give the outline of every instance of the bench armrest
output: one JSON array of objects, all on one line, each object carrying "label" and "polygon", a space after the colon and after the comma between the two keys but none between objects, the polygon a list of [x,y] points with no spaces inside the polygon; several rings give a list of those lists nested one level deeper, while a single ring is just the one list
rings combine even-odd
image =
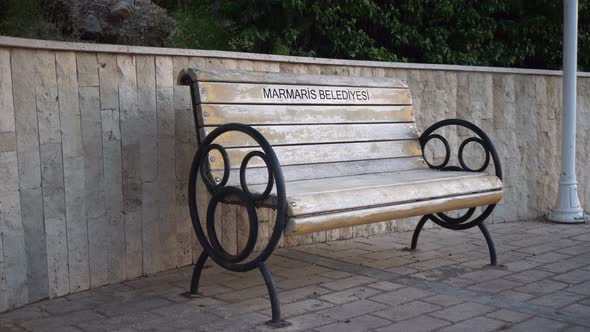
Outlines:
[{"label": "bench armrest", "polygon": [[[502,172],[501,163],[496,150],[492,142],[482,129],[470,122],[460,119],[447,119],[434,124],[424,131],[419,139],[423,152],[426,145],[431,139],[438,139],[445,145],[445,159],[440,165],[432,165],[425,157],[426,162],[431,168],[443,170],[468,171],[479,172],[484,171],[489,165],[491,158],[495,171],[495,175],[502,180]],[[433,132],[439,129],[448,126],[458,126],[466,128],[473,132],[477,136],[473,136],[466,139],[459,145],[458,158],[460,166],[447,166],[449,162],[451,154],[451,149],[446,138]],[[471,142],[479,144],[485,150],[485,159],[481,167],[477,169],[473,169],[467,166],[464,161],[463,154],[465,146]]]},{"label": "bench armrest", "polygon": [[[247,125],[239,123],[229,123],[216,128],[203,139],[192,161],[188,186],[188,200],[191,219],[198,239],[207,255],[224,268],[234,271],[247,271],[257,268],[260,262],[266,261],[278,243],[285,227],[287,206],[285,185],[280,164],[274,150],[266,139],[255,129]],[[235,255],[227,252],[221,245],[215,229],[215,210],[218,203],[237,202],[246,209],[249,221],[249,232],[247,242],[241,252]],[[235,131],[249,136],[257,142],[261,149],[254,150],[246,154],[240,164],[240,187],[234,186],[226,186],[231,171],[230,158],[224,147],[214,142],[216,138],[225,133]],[[241,263],[252,253],[257,242],[258,228],[257,203],[265,200],[275,186],[276,204],[277,216],[271,236],[261,253],[247,262]],[[268,172],[268,183],[265,190],[262,194],[255,195],[250,192],[246,183],[245,174],[248,161],[254,157],[259,157],[265,162]],[[221,181],[216,181],[209,176],[208,153],[214,149],[222,155],[224,166],[224,172]],[[197,180],[200,175],[211,196],[208,205],[199,207],[197,201],[197,191]],[[199,216],[199,208],[206,217],[206,222],[202,226]]]}]

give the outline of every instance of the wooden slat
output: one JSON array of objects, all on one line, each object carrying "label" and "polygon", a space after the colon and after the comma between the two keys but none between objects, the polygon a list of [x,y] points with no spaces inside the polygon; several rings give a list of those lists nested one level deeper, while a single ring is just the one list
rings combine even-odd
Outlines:
[{"label": "wooden slat", "polygon": [[114,283],[126,280],[126,261],[125,226],[121,211],[123,205],[122,180],[122,161],[118,79],[117,59],[116,55],[106,54],[98,54],[99,70],[101,114],[105,198],[105,208],[108,227],[108,264],[109,282]]},{"label": "wooden slat", "polygon": [[173,62],[171,57],[158,57],[155,58],[157,120],[158,146],[158,188],[159,220],[159,234],[161,245],[161,269],[166,270],[176,267],[177,258],[176,247],[176,226],[175,209],[176,199],[175,176],[175,161],[174,116],[173,93]]},{"label": "wooden slat", "polygon": [[205,69],[191,68],[186,71],[194,81],[229,82],[255,83],[292,84],[316,84],[328,86],[343,86],[366,87],[388,87],[403,88],[407,87],[407,83],[395,78],[355,77],[332,75],[310,75],[295,73],[281,73],[254,71],[244,71],[217,69]]},{"label": "wooden slat", "polygon": [[102,133],[99,87],[79,87],[79,93],[81,118],[82,122],[82,136],[84,155],[85,160],[84,165],[85,189],[86,216],[88,225],[90,279],[91,287],[98,287],[108,283],[108,232],[105,205],[104,179]]},{"label": "wooden slat", "polygon": [[491,192],[481,193],[455,197],[440,198],[432,200],[422,201],[364,209],[340,212],[328,214],[314,215],[306,217],[292,218],[288,220],[285,230],[285,235],[295,235],[357,225],[361,225],[391,220],[461,209],[497,203],[503,196],[503,191],[493,191]]},{"label": "wooden slat", "polygon": [[139,116],[137,120],[142,129],[139,133],[140,155],[140,164],[142,187],[142,213],[143,273],[152,274],[160,271],[161,250],[158,202],[158,147],[157,143],[156,94],[155,58],[151,56],[136,56],[136,62],[137,84]]},{"label": "wooden slat", "polygon": [[[461,195],[502,189],[502,182],[494,176],[466,176],[455,179],[441,179],[411,183],[399,184],[392,183],[384,186],[366,187],[362,182],[355,179],[342,179],[349,187],[348,189],[334,190],[327,185],[322,183],[327,181],[318,180],[315,184],[316,188],[306,188],[310,191],[291,195],[288,188],[288,216],[295,216],[351,209],[361,209],[373,206],[397,204],[408,202]],[[356,183],[359,188],[351,187]]]},{"label": "wooden slat", "polygon": [[[411,170],[428,168],[422,157],[404,157],[399,158],[368,160],[363,160],[306,165],[285,165],[281,167],[284,178],[286,182],[321,178],[325,178],[366,174]],[[249,168],[246,173],[246,180],[248,185],[267,184],[267,172],[266,168]],[[229,185],[240,185],[239,181],[239,171],[235,169],[230,172]],[[221,178],[224,174],[220,171],[215,171],[211,173],[214,177]]]},{"label": "wooden slat", "polygon": [[[254,128],[264,136],[271,145],[291,145],[317,143],[354,142],[392,140],[417,139],[418,133],[415,124],[409,123],[400,123],[398,124],[362,124],[340,125],[308,125],[286,126],[254,126]],[[231,131],[223,134],[213,141],[225,147],[234,147],[239,146],[243,147],[254,146],[260,146],[257,142],[249,136],[243,133],[235,131]],[[207,135],[217,127],[205,127],[201,129],[203,132],[203,137]]]},{"label": "wooden slat", "polygon": [[[30,223],[31,219],[42,222],[42,218],[27,218],[31,208],[30,204],[22,204],[22,199],[27,199],[27,189],[23,188],[23,182],[30,182],[20,178],[25,169],[39,174],[39,162],[38,155],[33,159],[31,155],[20,156],[19,152],[30,150],[35,131],[21,132],[25,128],[36,128],[37,124],[22,123],[22,120],[28,120],[35,111],[35,93],[30,62],[31,58],[23,55],[30,55],[31,51],[10,51],[6,49],[0,49],[0,107],[0,132],[10,133],[14,141],[10,148],[6,148],[0,143],[0,210],[0,232],[2,232],[0,267],[0,309],[6,310],[12,307],[17,307],[40,299],[42,295],[47,295],[47,286],[40,283],[48,279],[40,280],[40,271],[47,268],[46,261],[45,248],[41,248],[30,241],[35,234],[28,234],[26,227]],[[36,248],[43,249],[37,254],[39,258],[29,257],[29,253]],[[40,232],[38,242],[44,243],[44,234]],[[36,164],[22,165],[25,161],[36,161]],[[34,266],[36,262],[43,263],[45,259],[45,264]],[[28,248],[29,243],[35,248]],[[39,209],[39,204],[33,208]],[[17,135],[20,141],[16,142]],[[15,56],[21,57],[15,60]]]},{"label": "wooden slat", "polygon": [[220,104],[202,104],[197,106],[200,126],[216,126],[230,122],[264,125],[281,124],[312,124],[348,123],[415,122],[411,106],[349,106],[327,105],[320,106],[314,105],[242,105]]},{"label": "wooden slat", "polygon": [[[176,189],[176,233],[177,255],[177,266],[184,266],[190,264],[193,260],[191,247],[192,243],[193,232],[187,204],[187,182],[191,160],[195,147],[191,142],[196,141],[194,127],[194,120],[191,105],[190,91],[189,87],[174,84],[173,88],[174,122],[175,144],[174,142]],[[174,73],[172,78],[176,78],[180,71],[188,66],[188,58],[184,57],[173,57],[173,69]]]},{"label": "wooden slat", "polygon": [[275,104],[319,104],[342,105],[410,105],[410,96],[408,89],[378,88],[336,87],[328,87],[313,85],[298,86],[288,85],[256,84],[240,83],[198,82],[200,103]]},{"label": "wooden slat", "polygon": [[89,289],[90,283],[88,236],[88,227],[86,217],[86,202],[84,198],[85,189],[84,166],[84,152],[82,146],[81,117],[80,112],[78,94],[76,59],[75,53],[71,52],[63,53],[56,53],[56,65],[62,138],[65,193],[65,208],[67,232],[69,275],[70,288],[73,292]]},{"label": "wooden slat", "polygon": [[61,138],[55,60],[55,52],[37,51],[34,61],[37,110],[37,117],[39,128],[39,134],[41,169],[41,178],[43,197],[43,212],[46,237],[49,285],[49,296],[61,296],[70,293],[69,280],[66,221],[65,216],[64,174]]},{"label": "wooden slat", "polygon": [[[290,146],[279,146],[273,147],[281,165],[307,164],[322,163],[356,160],[381,159],[411,156],[421,156],[420,144],[415,140],[407,140],[405,141],[369,142],[355,143],[345,143],[312,145]],[[231,148],[226,150],[229,156],[230,162],[232,168],[239,168],[242,161],[245,155],[252,151],[260,150],[256,148]],[[223,169],[223,161],[221,157],[216,157],[212,154],[209,156],[215,159],[210,162],[212,169]],[[264,167],[264,162],[258,158],[252,158],[247,167]]]},{"label": "wooden slat", "polygon": [[[345,177],[335,177],[309,180],[286,182],[289,196],[307,195],[366,189],[385,187],[408,184],[417,185],[434,181],[452,179],[456,180],[465,178],[482,177],[484,173],[466,172],[456,172],[440,171],[427,168],[428,169],[421,169],[381,173],[365,174]],[[252,188],[254,190],[265,189],[257,186]]]},{"label": "wooden slat", "polygon": [[127,55],[117,55],[117,64],[119,75],[119,99],[121,118],[120,124],[121,132],[122,158],[122,178],[123,204],[122,209],[126,238],[126,270],[127,278],[139,277],[142,273],[142,223],[141,219],[142,191],[139,138],[143,129],[138,121],[139,115],[137,100],[137,89],[135,60],[133,56]]}]

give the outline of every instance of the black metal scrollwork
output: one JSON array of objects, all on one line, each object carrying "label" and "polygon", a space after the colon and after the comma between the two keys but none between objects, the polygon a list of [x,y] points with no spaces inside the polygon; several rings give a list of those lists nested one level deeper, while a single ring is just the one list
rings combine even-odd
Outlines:
[{"label": "black metal scrollwork", "polygon": [[[221,126],[212,131],[202,142],[193,160],[190,171],[188,192],[189,200],[189,208],[194,230],[206,256],[210,257],[219,265],[231,271],[242,272],[255,269],[268,258],[278,243],[284,228],[286,212],[286,196],[284,182],[279,162],[270,144],[259,132],[247,125],[235,123],[230,123]],[[243,249],[238,254],[231,254],[226,251],[221,244],[215,228],[214,216],[217,204],[229,201],[239,200],[240,205],[245,207],[249,220],[249,228],[248,239]],[[240,187],[234,186],[226,186],[229,180],[231,168],[229,156],[225,149],[213,141],[222,134],[231,131],[236,131],[246,134],[255,140],[262,150],[249,152],[243,159],[240,166]],[[274,186],[276,189],[276,202],[277,216],[273,231],[266,246],[258,255],[247,262],[243,262],[253,252],[258,236],[258,217],[256,211],[256,204],[265,200],[270,194]],[[253,157],[258,157],[265,163],[268,173],[268,181],[264,192],[260,194],[250,193],[246,179],[246,172],[248,164]],[[207,208],[206,219],[206,233],[201,224],[198,213],[196,184],[199,174],[212,196]],[[224,166],[224,172],[221,179],[212,177],[206,165],[208,156],[213,149],[221,154]]]},{"label": "black metal scrollwork", "polygon": [[[448,119],[436,123],[430,127],[420,136],[419,140],[423,151],[430,140],[436,139],[442,142],[445,148],[445,157],[442,163],[438,165],[434,165],[424,158],[430,168],[439,169],[443,171],[460,171],[481,172],[487,169],[492,160],[495,171],[495,175],[502,180],[502,173],[501,164],[496,150],[488,136],[477,126],[467,121],[459,119]],[[490,253],[491,265],[496,265],[496,255],[494,245],[489,232],[483,222],[492,212],[495,207],[495,203],[485,207],[481,214],[475,217],[476,207],[470,208],[461,216],[457,217],[452,217],[443,212],[424,216],[417,225],[413,235],[411,248],[416,250],[419,234],[424,224],[429,220],[444,228],[455,230],[464,230],[475,226],[479,227],[485,238]],[[477,136],[466,138],[460,145],[457,156],[460,166],[449,166],[451,151],[449,143],[443,136],[433,133],[437,130],[447,126],[457,126],[467,128]],[[479,168],[473,169],[466,164],[464,158],[465,147],[471,143],[479,144],[483,148],[485,156],[482,164]]]},{"label": "black metal scrollwork", "polygon": [[[445,145],[445,159],[440,165],[433,165],[426,159],[427,164],[432,168],[441,170],[481,172],[488,168],[491,159],[495,169],[495,173],[498,178],[502,179],[502,171],[500,161],[497,153],[489,137],[477,126],[467,121],[459,119],[448,119],[436,123],[430,127],[421,135],[419,139],[423,152],[426,145],[431,139],[438,139]],[[475,226],[479,224],[490,215],[496,205],[488,205],[480,215],[469,222],[476,210],[475,208],[468,209],[464,215],[459,217],[451,217],[444,213],[439,213],[430,216],[430,219],[441,227],[457,230],[467,229]],[[478,137],[470,137],[466,139],[460,144],[458,152],[458,158],[460,166],[448,166],[451,154],[451,149],[449,143],[443,136],[433,133],[437,130],[447,126],[458,126],[466,128],[473,132]],[[470,143],[475,143],[480,145],[484,149],[485,158],[482,166],[476,169],[472,169],[465,163],[464,158],[465,147]]]}]

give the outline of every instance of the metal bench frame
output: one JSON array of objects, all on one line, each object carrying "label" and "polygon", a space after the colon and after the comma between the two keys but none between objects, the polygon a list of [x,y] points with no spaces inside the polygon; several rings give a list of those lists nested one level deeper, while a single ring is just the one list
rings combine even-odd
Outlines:
[{"label": "metal bench frame", "polygon": [[[198,149],[192,161],[188,186],[188,201],[192,223],[197,237],[203,249],[194,267],[190,285],[190,291],[184,294],[190,297],[198,297],[199,278],[206,262],[209,257],[217,264],[225,269],[236,272],[244,272],[259,269],[266,284],[271,302],[272,319],[265,324],[275,327],[285,327],[291,324],[281,318],[280,305],[276,287],[269,268],[266,262],[276,247],[284,231],[287,215],[287,203],[285,183],[279,161],[272,147],[262,134],[250,126],[239,123],[227,123],[213,130],[201,141],[197,127]],[[445,171],[467,171],[480,172],[486,169],[492,160],[496,175],[501,181],[502,177],[501,165],[497,152],[488,136],[477,126],[467,121],[459,119],[449,119],[435,123],[418,138],[423,152],[429,141],[436,139],[442,142],[445,148],[445,157],[443,163],[436,165],[432,164],[424,157],[428,167]],[[215,209],[219,203],[226,203],[230,195],[235,202],[236,197],[246,209],[249,220],[249,235],[244,247],[238,254],[230,254],[222,246],[215,229]],[[464,230],[477,226],[483,234],[489,250],[491,266],[497,265],[495,248],[490,234],[483,222],[494,211],[495,203],[485,207],[481,213],[474,217],[476,207],[469,208],[461,217],[452,217],[445,213],[439,213],[424,215],[416,226],[412,237],[411,250],[416,250],[419,236],[424,224],[429,220],[444,228],[454,230]],[[256,141],[262,150],[248,153],[243,159],[240,166],[240,188],[226,185],[229,179],[230,167],[228,155],[223,146],[212,142],[219,136],[229,131],[236,131],[246,134]],[[266,246],[257,256],[247,262],[242,262],[251,255],[254,249],[258,235],[258,218],[256,209],[269,195],[274,185],[276,189],[276,205],[272,208],[277,210],[274,228]],[[263,194],[254,195],[248,189],[245,174],[248,163],[253,157],[259,157],[265,162],[268,173],[268,184]],[[458,155],[459,166],[448,166],[451,155],[451,148],[446,138],[433,132],[446,126],[459,126],[467,129],[477,135],[463,140],[459,146]],[[485,152],[485,161],[479,169],[470,169],[465,162],[463,154],[465,146],[470,143],[478,143]],[[200,176],[211,196],[206,213],[205,231],[199,218],[197,202],[197,182]],[[222,179],[214,179],[205,170],[208,153],[213,150],[218,151],[224,160],[224,172]],[[191,93],[196,126],[197,120],[194,85],[191,76],[183,72],[179,77],[180,84],[191,86]]]}]

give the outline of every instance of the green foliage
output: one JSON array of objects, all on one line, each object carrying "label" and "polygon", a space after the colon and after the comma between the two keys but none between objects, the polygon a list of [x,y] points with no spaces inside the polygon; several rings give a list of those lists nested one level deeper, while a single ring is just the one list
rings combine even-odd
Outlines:
[{"label": "green foliage", "polygon": [[0,0],[0,35],[7,35],[21,37],[45,39],[56,39],[60,40],[65,39],[63,32],[64,26],[62,16],[64,12],[60,10],[58,2],[54,0]]},{"label": "green foliage", "polygon": [[[411,0],[399,1],[377,0],[238,0],[234,1],[198,1],[206,10],[215,28],[207,24],[205,31],[217,30],[214,48],[251,52],[368,60],[539,68],[559,69],[561,65],[562,39],[563,2],[552,0],[502,0],[480,1],[442,0]],[[579,23],[579,69],[590,70],[590,0],[580,0]],[[190,43],[191,38],[185,31],[200,14],[189,10],[184,12],[189,19],[179,22],[179,39]],[[189,45],[209,49],[208,41],[197,35],[198,43]],[[204,25],[196,21],[195,27]],[[173,6],[174,1],[166,0]],[[176,46],[187,45],[180,42]]]},{"label": "green foliage", "polygon": [[[165,9],[176,21],[175,33],[166,40],[167,46],[186,48],[211,49],[319,57],[387,61],[559,69],[562,61],[562,39],[563,1],[551,0],[500,0],[478,1],[444,0],[249,0],[152,0]],[[27,37],[53,39],[77,39],[69,29],[55,0],[0,0],[0,34]],[[579,69],[590,71],[590,0],[579,0]]]}]

